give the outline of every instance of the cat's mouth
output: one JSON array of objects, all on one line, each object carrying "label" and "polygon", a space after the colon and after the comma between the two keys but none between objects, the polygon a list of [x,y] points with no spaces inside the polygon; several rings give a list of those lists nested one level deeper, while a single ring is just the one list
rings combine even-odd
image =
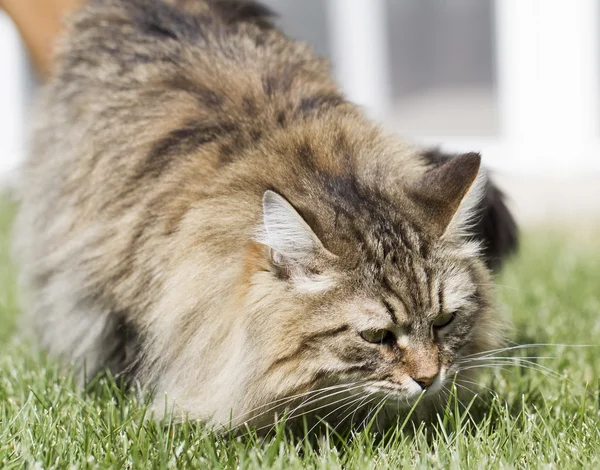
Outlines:
[{"label": "cat's mouth", "polygon": [[395,400],[410,406],[414,405],[418,401],[427,400],[436,396],[443,389],[446,373],[442,370],[431,384],[424,388],[408,376],[400,383],[387,380],[375,381],[364,388],[369,393],[385,396],[388,400]]}]

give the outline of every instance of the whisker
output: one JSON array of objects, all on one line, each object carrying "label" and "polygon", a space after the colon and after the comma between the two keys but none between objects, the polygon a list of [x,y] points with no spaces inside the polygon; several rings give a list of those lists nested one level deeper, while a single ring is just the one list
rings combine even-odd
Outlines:
[{"label": "whisker", "polygon": [[600,347],[600,346],[596,345],[582,344],[566,344],[560,343],[556,344],[550,343],[533,343],[531,344],[518,344],[518,345],[501,348],[484,351],[465,356],[464,355],[463,359],[475,357],[482,357],[493,353],[504,352],[521,349],[537,347],[566,347],[577,348],[596,347]]},{"label": "whisker", "polygon": [[373,401],[377,398],[375,392],[367,392],[367,393],[362,400],[357,406],[355,410],[349,412],[349,414],[345,415],[339,423],[341,425],[344,421],[350,417],[350,425],[353,423],[354,417],[359,410]]},{"label": "whisker", "polygon": [[483,356],[481,357],[469,358],[465,360],[459,360],[454,363],[457,364],[467,364],[472,362],[488,360],[503,359],[517,360],[526,359],[531,359],[529,360],[538,359],[556,359],[558,356]]},{"label": "whisker", "polygon": [[[293,410],[287,417],[288,419],[293,418],[298,418],[303,416],[309,413],[313,413],[324,408],[331,406],[344,401],[349,398],[353,398],[362,393],[359,392],[355,392],[348,397],[344,397],[340,399],[333,402],[327,403],[316,408],[307,410],[297,415],[293,414],[300,409],[315,403],[322,400],[326,398],[330,398],[331,396],[324,397],[314,401],[302,404]],[[354,391],[356,388],[360,388],[355,386]]]},{"label": "whisker", "polygon": [[573,385],[579,388],[584,388],[564,375],[550,368],[532,361],[524,360],[519,362],[519,358],[506,358],[508,361],[500,361],[497,359],[487,364],[473,365],[459,369],[462,370],[469,370],[482,367],[494,367],[500,365],[505,366],[518,366],[522,368],[544,373],[551,377],[556,379],[567,380]]},{"label": "whisker", "polygon": [[470,380],[461,376],[457,376],[456,382],[473,385],[477,387],[482,387],[486,389],[491,392],[495,393],[496,391],[493,389],[481,383],[474,380]]},{"label": "whisker", "polygon": [[[253,420],[280,407],[286,406],[299,398],[304,398],[304,401],[293,410],[294,411],[304,406],[353,390],[362,386],[364,384],[357,382],[347,384],[341,384],[314,390],[277,400],[283,402],[271,408],[255,415],[249,418]],[[235,429],[243,425],[246,423],[241,423],[233,428]],[[335,393],[323,394],[334,390]],[[322,394],[324,396],[317,397]],[[264,427],[259,429],[264,429]]]},{"label": "whisker", "polygon": [[[465,409],[469,415],[470,417],[470,413],[469,413],[467,408],[463,402],[462,402],[458,396],[458,391],[457,389],[453,396],[452,391],[448,386],[444,385],[443,389],[447,391],[448,393],[448,398],[449,400],[452,396],[456,399],[461,406],[461,407]],[[455,382],[453,382],[452,386],[461,386],[461,385]],[[463,386],[461,387],[465,389],[469,391],[471,391],[467,388],[468,387]],[[483,401],[483,399],[476,394],[475,396]]]},{"label": "whisker", "polygon": [[316,423],[309,429],[301,442],[303,442],[306,438],[318,425],[322,423],[326,423],[326,419],[333,414],[338,411],[348,407],[359,401],[363,400],[363,396],[358,397],[360,398],[355,398],[357,393],[353,396],[349,398],[354,398],[354,399],[346,403],[341,405],[330,412],[322,418],[318,418],[318,422]]},{"label": "whisker", "polygon": [[247,415],[266,407],[272,406],[273,407],[261,413],[249,419],[255,419],[263,414],[273,410],[286,403],[309,395],[321,393],[327,391],[348,387],[357,384],[357,381],[352,383],[338,384],[308,391],[293,395],[280,398],[254,408],[232,419],[232,421],[236,421]]},{"label": "whisker", "polygon": [[382,398],[377,404],[377,405],[370,410],[367,414],[365,418],[361,423],[358,428],[362,428],[367,425],[372,414],[375,418],[375,414],[379,412],[381,409],[382,405],[384,405],[388,398],[390,394],[388,391]]},{"label": "whisker", "polygon": [[486,367],[500,365],[509,365],[520,366],[524,368],[538,368],[538,370],[544,370],[549,373],[554,374],[559,378],[566,378],[561,374],[554,370],[548,367],[533,361],[522,358],[516,357],[500,357],[496,358],[487,360],[490,361],[482,364],[476,364],[466,363],[467,367],[461,367],[460,370],[466,370],[477,367],[481,366]]},{"label": "whisker", "polygon": [[[288,420],[292,418],[297,419],[307,414],[336,404],[355,397],[361,392],[352,394],[348,397],[344,397],[331,403],[326,404],[313,409],[307,410],[299,414],[294,414],[299,410],[308,406],[330,398],[337,395],[361,388],[364,384],[362,383],[347,389],[339,391],[317,398],[310,397],[311,399],[303,402],[287,414],[282,417],[282,419]],[[260,431],[270,427],[274,427],[277,423],[269,424],[256,429],[256,431]]]},{"label": "whisker", "polygon": [[541,373],[548,377],[560,380],[565,380],[572,386],[583,392],[587,395],[591,395],[589,390],[568,377],[550,368],[531,361],[522,361],[522,363],[517,362],[519,358],[505,358],[513,360],[509,362],[508,361],[469,366],[459,370],[465,370],[488,367],[494,367],[504,371],[507,366],[518,366],[524,369],[530,370]]},{"label": "whisker", "polygon": [[318,398],[312,397],[308,397],[294,409],[290,412],[292,413],[303,407],[308,406],[317,402],[323,400],[348,392],[358,389],[364,386],[364,383],[357,383],[356,385],[349,387],[343,389],[333,393],[328,394]]},{"label": "whisker", "polygon": [[489,392],[493,394],[497,393],[496,392],[495,390],[483,384],[479,383],[475,381],[469,380],[458,376],[454,383],[458,385],[462,385],[466,390],[470,392],[475,392],[464,385],[466,384],[470,384],[479,389],[482,388]]}]

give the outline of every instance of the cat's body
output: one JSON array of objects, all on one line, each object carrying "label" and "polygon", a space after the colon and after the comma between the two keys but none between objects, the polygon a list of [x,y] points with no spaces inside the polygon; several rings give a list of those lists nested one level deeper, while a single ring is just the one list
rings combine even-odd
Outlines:
[{"label": "cat's body", "polygon": [[[498,322],[491,307],[490,276],[473,243],[462,234],[465,220],[477,206],[475,190],[468,192],[479,167],[478,156],[460,156],[433,178],[439,158],[385,134],[342,96],[329,77],[328,64],[304,45],[287,39],[271,25],[269,12],[256,4],[236,1],[98,0],[76,15],[60,54],[58,70],[45,91],[33,152],[24,171],[17,231],[17,245],[29,307],[43,345],[53,355],[87,368],[88,376],[107,367],[155,391],[158,410],[162,408],[166,392],[181,414],[218,423],[270,420],[286,406],[265,408],[266,403],[326,386],[361,383],[359,391],[379,395],[382,381],[399,384],[398,400],[412,401],[415,387],[434,388],[453,373],[452,365],[459,357],[498,345]],[[514,226],[500,199],[483,207],[488,225],[501,215],[505,224],[480,237],[491,246],[508,233],[507,242],[486,254],[495,260],[514,246]],[[444,312],[452,323],[444,334],[430,325]],[[392,330],[398,344],[385,346],[376,333]]]}]

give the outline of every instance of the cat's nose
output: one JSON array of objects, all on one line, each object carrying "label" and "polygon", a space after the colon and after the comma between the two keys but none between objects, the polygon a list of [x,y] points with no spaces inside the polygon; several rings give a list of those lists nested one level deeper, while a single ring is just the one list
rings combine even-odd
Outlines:
[{"label": "cat's nose", "polygon": [[424,375],[416,377],[412,377],[413,380],[423,389],[425,389],[431,386],[438,374],[437,371],[435,374],[429,375]]},{"label": "cat's nose", "polygon": [[404,356],[405,362],[405,374],[411,377],[423,390],[431,386],[440,372],[440,366],[438,357],[440,352],[435,344],[429,345],[425,344],[421,345],[417,344],[407,349]]}]

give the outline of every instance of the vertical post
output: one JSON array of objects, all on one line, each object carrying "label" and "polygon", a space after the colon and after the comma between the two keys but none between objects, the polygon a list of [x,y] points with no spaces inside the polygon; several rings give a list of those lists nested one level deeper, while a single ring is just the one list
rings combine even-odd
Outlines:
[{"label": "vertical post", "polygon": [[8,17],[0,11],[0,70],[3,70],[0,74],[0,186],[8,182],[9,173],[16,168],[23,158],[24,149],[25,101],[25,89],[27,85],[25,77],[25,62],[24,51],[20,44],[17,32]]},{"label": "vertical post", "polygon": [[351,100],[365,107],[372,116],[380,118],[385,116],[391,95],[390,90],[388,43],[386,28],[386,7],[385,0],[328,0],[328,18],[336,76],[344,91]]},{"label": "vertical post", "polygon": [[508,158],[518,159],[520,165],[533,168],[537,165],[560,172],[585,168],[593,156],[592,150],[597,143],[600,132],[599,110],[598,41],[598,0],[496,0],[498,59],[498,92],[502,138],[507,145]]}]

